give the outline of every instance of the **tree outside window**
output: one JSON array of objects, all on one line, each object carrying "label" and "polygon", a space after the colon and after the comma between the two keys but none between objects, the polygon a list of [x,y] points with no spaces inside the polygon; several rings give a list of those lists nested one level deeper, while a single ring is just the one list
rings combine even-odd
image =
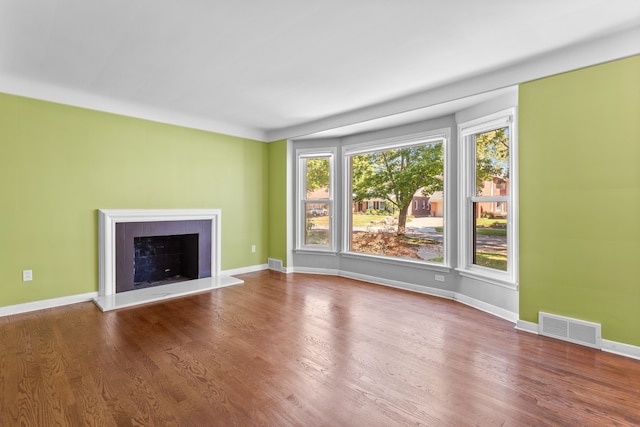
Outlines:
[{"label": "tree outside window", "polygon": [[[438,140],[402,146],[400,143],[393,147],[360,153],[348,156],[351,175],[351,204],[354,208],[351,217],[350,251],[352,252],[440,263],[444,263],[444,218],[412,218],[409,213],[411,206],[418,210],[419,204],[415,197],[430,197],[436,193],[443,194],[444,186],[444,140]],[[363,212],[358,208],[367,205],[372,201],[384,201],[385,210],[367,210]]]}]

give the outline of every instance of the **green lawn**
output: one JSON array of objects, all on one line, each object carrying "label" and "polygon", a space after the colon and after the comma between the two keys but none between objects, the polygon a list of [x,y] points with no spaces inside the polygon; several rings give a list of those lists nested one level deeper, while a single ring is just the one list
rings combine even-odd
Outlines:
[{"label": "green lawn", "polygon": [[[506,236],[507,232],[506,227],[507,223],[506,219],[498,219],[480,218],[476,220],[476,235],[501,236]],[[444,231],[443,227],[437,227],[436,230],[438,232],[442,232]]]},{"label": "green lawn", "polygon": [[508,270],[507,269],[507,259],[506,255],[484,252],[476,252],[476,260],[475,264],[481,266],[492,268],[504,271]]},{"label": "green lawn", "polygon": [[[388,215],[374,215],[354,214],[352,217],[352,225],[355,227],[365,227],[373,225],[382,225],[384,220],[390,216]],[[407,218],[407,223],[409,223],[411,219]],[[376,224],[372,224],[372,222],[378,223]]]},{"label": "green lawn", "polygon": [[507,220],[505,219],[495,219],[483,218],[479,218],[477,219],[476,220],[476,225],[479,229],[480,227],[484,228],[506,228]]},{"label": "green lawn", "polygon": [[[382,225],[382,221],[389,217],[386,215],[376,215],[354,214],[352,217],[353,227],[365,227],[373,225]],[[329,223],[329,216],[320,216],[311,218],[310,217],[310,221],[316,226],[327,227]],[[407,225],[411,220],[409,217],[407,220]],[[373,221],[379,224],[372,224]]]},{"label": "green lawn", "polygon": [[506,236],[507,234],[507,230],[505,229],[482,228],[481,228],[476,228],[476,234],[479,235],[500,236]]},{"label": "green lawn", "polygon": [[[476,234],[479,235],[500,236],[506,236],[507,234],[507,230],[505,229],[480,228],[479,228],[476,228]],[[444,232],[444,228],[442,227],[436,227],[435,230],[440,233]]]}]

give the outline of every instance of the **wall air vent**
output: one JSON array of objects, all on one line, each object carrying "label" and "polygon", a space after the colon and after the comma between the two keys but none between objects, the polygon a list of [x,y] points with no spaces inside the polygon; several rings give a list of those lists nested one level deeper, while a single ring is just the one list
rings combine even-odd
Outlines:
[{"label": "wall air vent", "polygon": [[283,272],[283,264],[282,260],[270,258],[268,258],[268,269],[276,271]]},{"label": "wall air vent", "polygon": [[539,312],[539,334],[550,337],[594,348],[601,349],[601,325],[599,324],[547,313],[543,312]]}]

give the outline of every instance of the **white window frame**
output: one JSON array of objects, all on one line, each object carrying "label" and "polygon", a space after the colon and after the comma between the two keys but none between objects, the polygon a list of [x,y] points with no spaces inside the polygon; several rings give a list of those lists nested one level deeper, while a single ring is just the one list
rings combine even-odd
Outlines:
[{"label": "white window frame", "polygon": [[[336,252],[336,228],[334,219],[336,206],[334,202],[334,197],[336,186],[336,180],[335,165],[337,148],[324,148],[322,149],[296,149],[297,168],[296,172],[297,180],[296,227],[296,250],[301,251],[324,252]],[[328,204],[329,208],[329,245],[307,245],[304,238],[306,230],[306,223],[305,208],[307,203]],[[310,201],[306,199],[306,160],[320,157],[329,157],[329,198]]]},{"label": "white window frame", "polygon": [[[459,154],[459,216],[458,220],[459,230],[458,264],[457,271],[462,275],[497,285],[513,289],[518,289],[518,268],[519,262],[518,241],[518,168],[517,117],[516,107],[463,123],[458,125]],[[507,271],[503,271],[473,264],[473,202],[507,202],[508,206],[507,225]],[[507,196],[476,196],[475,167],[475,135],[508,126],[510,139],[509,154],[509,191]]]},{"label": "white window frame", "polygon": [[[342,254],[352,258],[373,259],[387,263],[425,267],[433,270],[449,272],[451,267],[450,241],[452,221],[451,215],[450,202],[454,190],[450,188],[448,176],[451,172],[449,154],[449,145],[451,137],[451,128],[443,128],[418,133],[343,146],[342,151],[342,168],[343,184],[342,193],[343,215]],[[444,160],[444,224],[443,247],[444,259],[442,263],[437,263],[425,261],[420,261],[376,255],[364,254],[350,251],[350,241],[352,229],[352,208],[351,169],[349,158],[354,155],[419,145],[443,142]]]}]

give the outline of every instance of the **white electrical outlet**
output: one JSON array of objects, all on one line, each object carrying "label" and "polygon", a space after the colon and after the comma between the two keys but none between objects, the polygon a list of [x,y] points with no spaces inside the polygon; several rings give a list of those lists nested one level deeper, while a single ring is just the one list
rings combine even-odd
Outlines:
[{"label": "white electrical outlet", "polygon": [[24,281],[32,281],[33,279],[33,275],[32,270],[23,270],[22,274],[23,280]]},{"label": "white electrical outlet", "polygon": [[251,252],[254,253],[256,252],[256,245],[252,245],[251,248]]},{"label": "white electrical outlet", "polygon": [[445,281],[445,277],[442,275],[435,275],[435,281],[443,282]]}]

